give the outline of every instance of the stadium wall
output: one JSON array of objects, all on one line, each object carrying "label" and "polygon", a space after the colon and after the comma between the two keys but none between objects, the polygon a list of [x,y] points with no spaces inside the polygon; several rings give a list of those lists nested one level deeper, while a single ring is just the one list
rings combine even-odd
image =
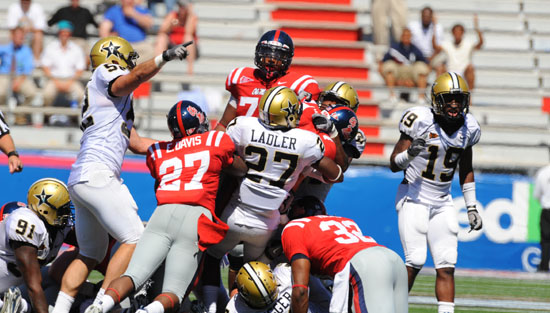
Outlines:
[{"label": "stadium wall", "polygon": [[[453,180],[452,193],[459,216],[459,254],[458,268],[528,271],[535,271],[540,258],[539,237],[539,226],[540,206],[532,196],[532,183],[529,177],[521,175],[476,173],[476,185],[479,211],[483,218],[483,230],[469,233],[468,221],[458,179]],[[402,173],[391,173],[389,169],[378,167],[352,167],[346,173],[345,182],[334,186],[326,201],[329,214],[353,218],[367,235],[371,235],[380,243],[403,255],[398,233],[396,213],[394,203],[396,189],[402,178]],[[0,188],[0,201],[4,203],[10,201],[25,201],[28,186],[36,180],[45,177],[54,177],[64,181],[68,179],[70,167],[75,158],[75,154],[61,154],[30,151],[21,154],[25,167],[22,173],[9,175],[6,158],[0,158],[0,173],[3,188]],[[122,177],[136,200],[141,218],[145,220],[149,219],[156,205],[153,187],[154,181],[149,174],[142,157],[127,157],[124,163]],[[432,257],[428,255],[426,266],[433,266]]]}]

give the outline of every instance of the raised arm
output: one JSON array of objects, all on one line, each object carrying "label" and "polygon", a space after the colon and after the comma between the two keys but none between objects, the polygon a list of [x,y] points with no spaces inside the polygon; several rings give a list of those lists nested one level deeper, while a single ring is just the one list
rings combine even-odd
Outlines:
[{"label": "raised arm", "polygon": [[476,14],[474,14],[474,29],[476,32],[478,36],[478,42],[474,48],[476,50],[480,50],[483,45],[484,41],[482,33],[479,27],[479,22],[478,15]]}]

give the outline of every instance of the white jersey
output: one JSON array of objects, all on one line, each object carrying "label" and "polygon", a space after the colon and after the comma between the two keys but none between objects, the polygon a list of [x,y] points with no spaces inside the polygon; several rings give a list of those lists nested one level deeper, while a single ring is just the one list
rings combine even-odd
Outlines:
[{"label": "white jersey", "polygon": [[[225,313],[286,313],[290,312],[291,304],[292,283],[291,270],[291,266],[287,263],[278,264],[273,271],[275,277],[278,285],[278,294],[276,302],[268,310],[251,308],[245,303],[244,299],[237,294],[231,298],[226,307]],[[318,278],[312,276],[310,282],[310,304],[308,309],[308,313],[317,313],[328,312],[328,305],[330,301],[330,293],[322,285]]]},{"label": "white jersey", "polygon": [[13,264],[11,268],[17,270],[16,265],[16,260],[14,251],[8,242],[13,241],[24,242],[37,248],[37,258],[42,266],[52,261],[57,256],[58,252],[62,245],[66,235],[70,229],[70,226],[63,229],[59,229],[52,238],[46,228],[44,223],[35,212],[30,209],[25,207],[21,207],[9,214],[7,218],[0,223],[0,262],[4,262],[7,264]]},{"label": "white jersey", "polygon": [[399,125],[399,130],[412,138],[420,137],[426,139],[426,148],[416,157],[410,163],[405,172],[405,178],[408,183],[407,195],[411,200],[424,203],[438,205],[450,200],[450,189],[452,180],[460,158],[465,149],[474,145],[479,141],[481,133],[479,124],[471,114],[466,114],[464,125],[453,134],[449,136],[435,121],[430,107],[412,107],[404,112]]},{"label": "white jersey", "polygon": [[128,70],[117,65],[105,63],[95,69],[90,80],[87,84],[85,96],[83,100],[81,128],[84,132],[81,141],[81,147],[76,161],[72,167],[68,183],[69,187],[79,182],[89,180],[89,174],[98,168],[109,169],[119,178],[124,155],[129,145],[130,132],[133,126],[134,115],[133,106],[133,94],[117,97],[111,94],[110,88],[115,79],[120,76],[128,74]]},{"label": "white jersey", "polygon": [[324,154],[324,145],[318,135],[312,132],[295,128],[286,131],[280,130],[273,130],[266,127],[255,117],[239,116],[227,125],[227,133],[235,144],[237,154],[243,158],[249,169],[239,188],[238,201],[247,206],[261,210],[277,210],[295,184],[301,172],[306,168],[320,160]]}]

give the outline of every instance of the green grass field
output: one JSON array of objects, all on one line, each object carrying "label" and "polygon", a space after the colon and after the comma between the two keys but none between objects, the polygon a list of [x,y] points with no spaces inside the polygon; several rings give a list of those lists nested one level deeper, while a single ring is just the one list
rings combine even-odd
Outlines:
[{"label": "green grass field", "polygon": [[[497,304],[501,301],[508,300],[523,301],[548,302],[547,308],[541,309],[526,309],[522,310],[516,309],[477,307],[457,305],[455,309],[455,313],[470,312],[497,313],[520,312],[550,312],[550,278],[545,280],[537,279],[520,279],[487,277],[456,276],[455,279],[457,301],[465,298],[471,299],[486,300],[492,304]],[[414,297],[416,296],[429,297],[435,302],[434,285],[435,287],[435,275],[419,274],[410,295]],[[434,304],[417,304],[411,303],[409,307],[409,313],[429,313],[437,312],[437,306]],[[95,271],[89,277],[90,281],[96,282],[102,279],[102,275]],[[222,272],[224,284],[227,280],[227,269]]]}]

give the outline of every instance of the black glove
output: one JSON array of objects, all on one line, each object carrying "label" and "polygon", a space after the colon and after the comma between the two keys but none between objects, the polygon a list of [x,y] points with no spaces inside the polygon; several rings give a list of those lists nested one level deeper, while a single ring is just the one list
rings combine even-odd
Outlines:
[{"label": "black glove", "polygon": [[336,137],[338,134],[337,130],[329,116],[327,116],[323,114],[318,113],[314,113],[312,116],[312,121],[316,129],[323,132],[327,133],[332,138]]},{"label": "black glove", "polygon": [[469,221],[470,229],[470,231],[475,230],[480,230],[482,227],[482,220],[475,206],[470,206],[472,207],[469,207],[467,212]]},{"label": "black glove", "polygon": [[412,142],[407,151],[408,153],[411,157],[415,157],[425,148],[426,144],[426,143],[425,139],[421,138],[414,138]]},{"label": "black glove", "polygon": [[172,60],[176,58],[178,58],[181,60],[185,59],[188,55],[189,54],[186,48],[188,46],[194,43],[192,42],[194,41],[191,41],[178,45],[166,50],[162,53],[163,60],[167,62]]}]

